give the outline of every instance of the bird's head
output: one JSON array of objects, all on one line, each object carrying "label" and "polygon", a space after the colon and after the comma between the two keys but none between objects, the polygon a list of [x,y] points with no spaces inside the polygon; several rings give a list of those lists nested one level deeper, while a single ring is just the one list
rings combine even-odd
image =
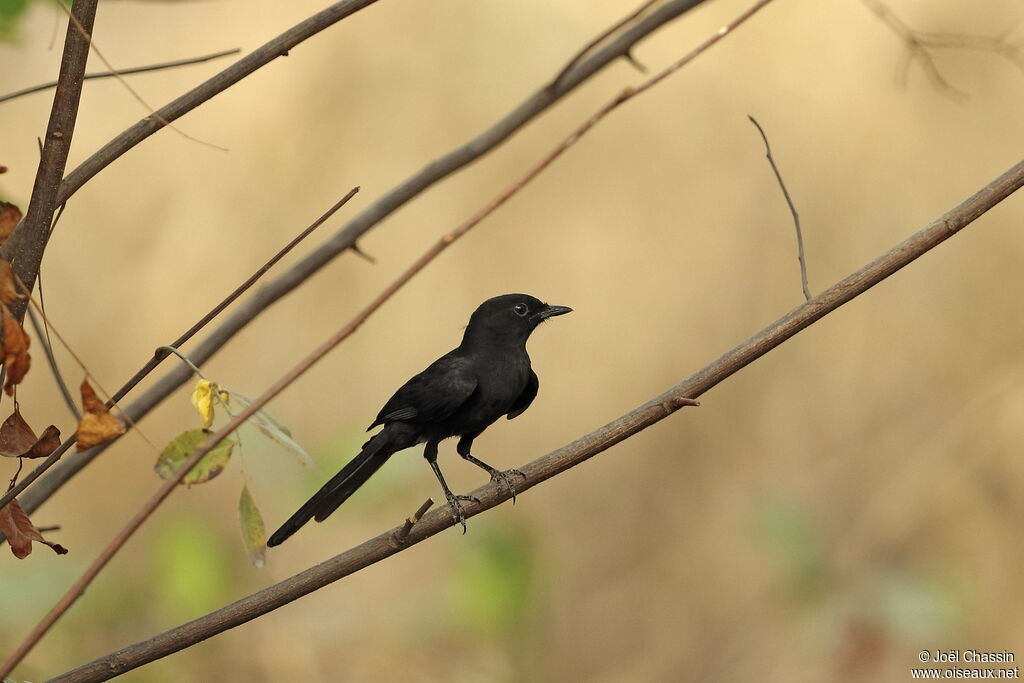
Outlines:
[{"label": "bird's head", "polygon": [[571,308],[563,306],[549,305],[532,296],[524,294],[507,294],[489,299],[482,303],[472,315],[466,330],[466,339],[481,339],[493,343],[504,341],[524,343],[534,329],[549,318],[571,312]]}]

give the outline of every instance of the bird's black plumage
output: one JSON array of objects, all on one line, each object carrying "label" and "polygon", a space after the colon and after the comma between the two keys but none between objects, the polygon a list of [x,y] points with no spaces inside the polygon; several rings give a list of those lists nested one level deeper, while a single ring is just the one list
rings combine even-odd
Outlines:
[{"label": "bird's black plumage", "polygon": [[501,472],[471,455],[472,441],[502,416],[512,419],[525,411],[537,395],[539,384],[526,351],[526,342],[533,330],[545,319],[570,312],[568,307],[548,305],[526,294],[508,294],[487,300],[472,314],[461,344],[405,383],[387,402],[367,431],[382,424],[384,428],[363,445],[361,452],[331,479],[270,537],[268,546],[278,546],[311,519],[323,521],[363,484],[396,452],[425,442],[424,455],[442,486],[454,518],[465,527],[465,519],[459,501],[467,497],[452,494],[436,462],[439,442],[449,437],[460,436],[456,450],[465,459],[488,471],[492,478],[502,481],[514,493],[510,472]]}]

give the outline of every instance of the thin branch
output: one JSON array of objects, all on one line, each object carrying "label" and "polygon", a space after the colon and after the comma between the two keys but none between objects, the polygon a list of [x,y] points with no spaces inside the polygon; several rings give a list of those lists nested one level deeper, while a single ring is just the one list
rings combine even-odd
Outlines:
[{"label": "thin branch", "polygon": [[[329,219],[359,191],[360,187],[355,187],[291,241],[194,325],[168,346],[177,348],[188,341],[197,333],[254,284],[272,267],[304,239]],[[54,465],[76,441],[73,434],[59,446],[56,450],[14,487],[0,498],[0,508],[19,494],[48,469]],[[170,352],[158,350],[147,363],[115,393],[107,404],[108,409],[120,400],[155,368]],[[147,413],[136,414],[132,409],[133,404],[122,411],[129,418],[137,421]],[[101,452],[102,447],[98,447],[85,452]],[[38,502],[32,509],[37,508]]]},{"label": "thin branch", "polygon": [[[95,42],[91,42],[91,49],[105,66],[110,70],[111,74],[120,84],[149,114],[153,118],[162,125],[169,128],[187,140],[225,152],[230,151],[226,148],[218,145],[195,137],[187,133],[160,117],[136,90],[122,77],[120,73],[103,54]],[[69,19],[83,35],[87,35],[84,29],[62,0],[54,0],[67,15]]]},{"label": "thin branch", "polygon": [[27,311],[30,322],[42,347],[52,374],[66,404],[76,421],[80,420],[81,415],[73,395],[68,388],[54,356],[48,332],[44,332],[32,307],[28,307]]},{"label": "thin branch", "polygon": [[[235,48],[193,58],[170,61],[149,65],[118,70],[117,72],[111,71],[88,73],[83,76],[83,80],[89,80],[111,78],[116,74],[127,75],[168,69],[205,62],[239,53],[241,49]],[[15,99],[19,97],[54,88],[57,86],[57,81],[36,85],[0,96],[0,103]]]},{"label": "thin branch", "polygon": [[[596,455],[670,415],[809,326],[944,242],[1024,185],[1024,161],[1020,162],[967,200],[881,256],[781,318],[670,389],[602,427],[519,468],[526,475],[517,492],[524,491]],[[400,545],[393,540],[403,527],[396,527],[311,568],[202,617],[102,657],[55,678],[49,683],[90,683],[109,679],[178,651],[254,619],[410,547],[454,525],[447,510],[433,510],[416,523]],[[465,516],[472,517],[511,498],[508,490],[492,482],[470,493],[481,501],[465,505]]]},{"label": "thin branch", "polygon": [[[478,136],[421,169],[384,195],[351,220],[322,245],[286,271],[264,285],[242,304],[215,329],[188,355],[195,365],[201,366],[241,330],[267,309],[356,243],[359,238],[387,217],[432,186],[489,152],[611,62],[628,54],[631,48],[659,28],[707,0],[669,0],[580,62],[562,80],[562,84],[555,90],[543,87]],[[51,495],[102,452],[109,443],[68,457],[20,499],[21,506],[30,514]],[[192,376],[186,367],[179,367],[165,375],[124,410],[137,421],[158,405]],[[122,135],[112,145],[134,144]],[[116,158],[103,156],[102,150],[93,156],[104,160],[103,165]],[[65,180],[67,184],[79,170],[91,167],[88,161]],[[83,177],[75,183],[75,188],[88,177]]]},{"label": "thin branch", "polygon": [[93,563],[24,640],[0,669],[0,677],[6,676],[16,666],[84,592],[100,572],[204,455],[299,378],[359,328],[366,320],[442,251],[446,249],[516,193],[609,113],[623,103],[659,83],[730,33],[772,0],[758,0],[753,6],[686,55],[638,87],[627,89],[585,122],[525,175],[460,226],[443,237],[345,325],[302,360],[214,435],[208,438],[182,465],[174,477],[168,479],[102,552]]},{"label": "thin branch", "polygon": [[782,176],[773,157],[768,139],[764,130],[757,120],[753,116],[748,115],[749,119],[757,129],[760,134],[765,145],[767,158],[792,215],[795,227],[802,288],[806,300],[810,300],[812,296],[809,288],[802,233],[799,215],[784,183]]},{"label": "thin branch", "polygon": [[62,203],[100,171],[140,142],[164,127],[160,120],[171,123],[279,57],[288,55],[289,50],[334,24],[377,2],[377,0],[340,0],[293,26],[225,69],[156,111],[159,120],[147,116],[110,141],[71,172],[61,184],[59,198]]},{"label": "thin branch", "polygon": [[[82,30],[69,22],[56,90],[47,127],[42,153],[26,215],[0,249],[0,255],[11,263],[14,272],[30,289],[34,286],[56,208],[65,202],[58,195],[74,132],[82,88],[82,81],[89,53],[89,43],[96,12],[97,0],[80,0],[74,3],[72,12]],[[20,322],[24,319],[26,304],[19,301],[11,306],[11,312]]]}]

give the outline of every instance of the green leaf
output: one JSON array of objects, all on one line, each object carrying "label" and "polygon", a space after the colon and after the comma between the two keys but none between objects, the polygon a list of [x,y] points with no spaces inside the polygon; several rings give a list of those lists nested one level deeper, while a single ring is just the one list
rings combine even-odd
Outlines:
[{"label": "green leaf", "polygon": [[[155,469],[162,478],[168,479],[177,472],[190,455],[207,439],[212,435],[203,429],[192,429],[178,435],[164,448],[157,461]],[[206,482],[220,474],[228,462],[235,442],[226,438],[201,459],[183,479],[181,483],[188,486]]]},{"label": "green leaf", "polygon": [[250,561],[255,568],[262,568],[265,564],[266,542],[266,535],[264,523],[260,512],[246,484],[242,490],[239,503],[239,515],[243,542],[248,553]]},{"label": "green leaf", "polygon": [[[298,458],[301,463],[312,470],[316,470],[315,463],[308,453],[292,438],[290,430],[263,410],[259,410],[250,417],[247,422],[258,429],[264,435],[277,443]],[[229,401],[234,400],[244,408],[252,404],[252,399],[238,393],[229,391]]]}]

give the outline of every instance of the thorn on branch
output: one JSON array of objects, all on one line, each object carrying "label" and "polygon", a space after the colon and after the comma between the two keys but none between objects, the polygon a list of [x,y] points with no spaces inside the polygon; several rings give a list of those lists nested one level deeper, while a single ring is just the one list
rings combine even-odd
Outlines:
[{"label": "thorn on branch", "polygon": [[354,253],[368,262],[375,265],[377,261],[376,258],[362,250],[357,241],[353,243],[350,248]]},{"label": "thorn on branch", "polygon": [[406,519],[402,528],[397,531],[394,536],[394,541],[399,545],[403,544],[413,528],[434,503],[433,498],[428,498],[411,516]]},{"label": "thorn on branch", "polygon": [[631,49],[625,53],[624,57],[627,61],[642,74],[646,74],[648,72],[648,68],[645,65],[638,61],[632,51]]}]

